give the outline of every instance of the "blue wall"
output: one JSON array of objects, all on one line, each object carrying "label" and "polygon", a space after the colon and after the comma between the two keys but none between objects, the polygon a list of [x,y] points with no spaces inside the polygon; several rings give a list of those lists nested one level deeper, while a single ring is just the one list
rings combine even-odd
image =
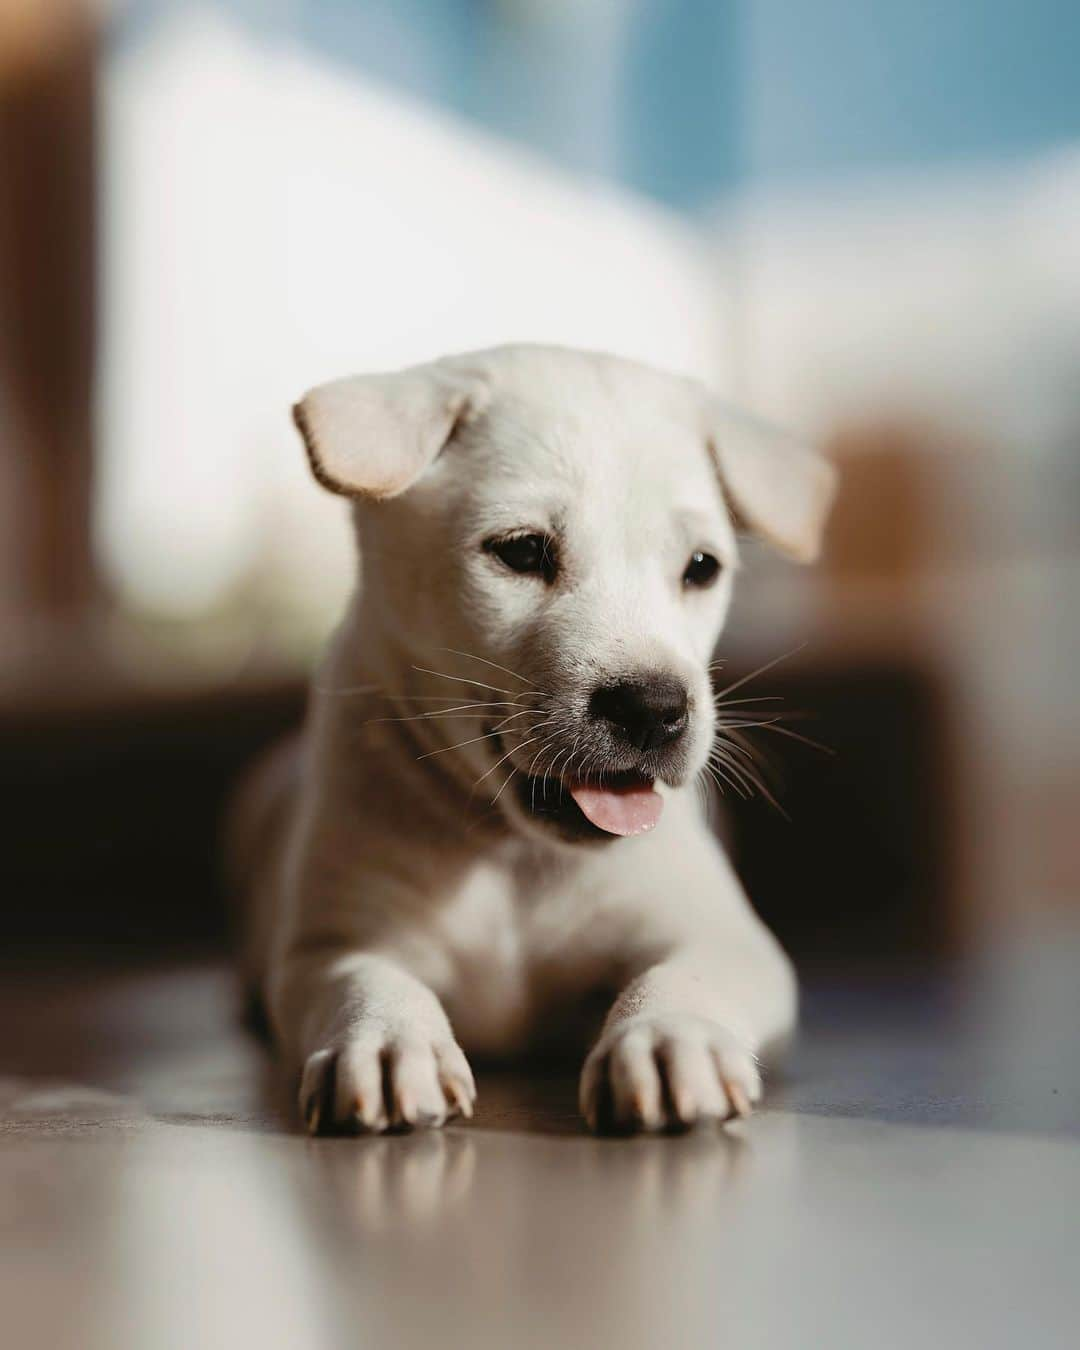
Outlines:
[{"label": "blue wall", "polygon": [[743,172],[752,179],[781,180],[883,165],[910,165],[1013,156],[1080,136],[1080,1],[1071,0],[814,0],[744,0],[743,67],[745,74]]},{"label": "blue wall", "polygon": [[[287,33],[338,63],[441,105],[556,159],[572,170],[625,182],[674,205],[694,207],[737,185],[812,179],[863,170],[1014,156],[1080,137],[1080,0],[667,0],[217,0],[219,6],[261,30]],[[132,0],[133,20],[184,7],[187,0]]]}]

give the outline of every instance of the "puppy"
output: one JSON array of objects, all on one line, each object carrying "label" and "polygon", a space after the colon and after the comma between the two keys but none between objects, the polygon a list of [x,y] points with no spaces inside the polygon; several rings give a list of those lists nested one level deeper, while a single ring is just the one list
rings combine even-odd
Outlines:
[{"label": "puppy", "polygon": [[579,1102],[590,1127],[653,1131],[747,1114],[762,1092],[757,1059],[794,1028],[797,990],[788,959],[754,913],[705,821],[698,789],[718,730],[709,663],[729,606],[738,556],[733,518],[800,562],[816,556],[833,487],[832,469],[816,454],[719,405],[699,384],[604,354],[514,345],[389,374],[348,378],[312,390],[294,411],[315,475],[326,488],[351,497],[361,559],[355,595],[317,675],[303,739],[258,774],[242,804],[238,860],[248,892],[248,960],[281,1047],[300,1075],[299,1109],[312,1133],[434,1126],[472,1111],[476,1089],[466,1053],[499,1057],[571,1047],[602,1025],[583,1066]]}]

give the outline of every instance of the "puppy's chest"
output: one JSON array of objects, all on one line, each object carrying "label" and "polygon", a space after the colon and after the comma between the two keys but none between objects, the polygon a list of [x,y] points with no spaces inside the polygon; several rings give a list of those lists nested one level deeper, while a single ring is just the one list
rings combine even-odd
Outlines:
[{"label": "puppy's chest", "polygon": [[566,1043],[587,1036],[598,996],[611,983],[615,956],[598,931],[594,916],[573,895],[557,889],[537,900],[500,877],[480,878],[446,907],[439,926],[446,962],[446,981],[443,998],[456,1034],[466,1051],[491,1055],[512,1054]]}]

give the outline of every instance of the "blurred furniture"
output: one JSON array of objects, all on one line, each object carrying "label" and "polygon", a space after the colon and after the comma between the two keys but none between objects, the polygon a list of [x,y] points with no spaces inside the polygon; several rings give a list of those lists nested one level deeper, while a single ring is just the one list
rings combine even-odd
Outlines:
[{"label": "blurred furniture", "polygon": [[32,612],[39,620],[68,619],[87,611],[97,591],[90,537],[91,407],[94,319],[95,192],[94,31],[82,0],[58,0],[28,5],[22,0],[0,0],[0,613],[7,624]]},{"label": "blurred furniture", "polygon": [[761,687],[778,701],[753,705],[759,710],[779,709],[785,727],[816,742],[813,746],[763,729],[750,735],[775,804],[759,793],[745,801],[729,792],[725,802],[733,817],[731,848],[736,867],[758,911],[792,953],[806,961],[829,964],[851,960],[889,962],[948,955],[959,944],[949,897],[951,876],[950,831],[952,772],[946,740],[947,690],[926,671],[897,661],[855,662],[809,653],[763,678]]},{"label": "blurred furniture", "polygon": [[118,686],[81,701],[0,706],[0,808],[5,824],[5,848],[0,854],[0,892],[6,899],[0,915],[0,947],[46,944],[54,952],[66,946],[132,948],[222,939],[227,927],[227,908],[221,878],[220,831],[228,790],[261,748],[301,718],[304,691],[299,683],[244,681],[235,686],[198,691],[181,686],[157,691]]}]

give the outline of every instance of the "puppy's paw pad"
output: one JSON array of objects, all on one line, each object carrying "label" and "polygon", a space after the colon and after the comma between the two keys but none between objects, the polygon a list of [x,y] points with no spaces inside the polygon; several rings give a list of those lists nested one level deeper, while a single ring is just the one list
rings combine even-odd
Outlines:
[{"label": "puppy's paw pad", "polygon": [[437,1128],[456,1116],[471,1117],[475,1100],[475,1085],[469,1064],[454,1041],[432,1041],[365,1027],[341,1038],[337,1044],[321,1048],[309,1055],[302,1072],[299,1096],[300,1114],[310,1134],[347,1133],[382,1133],[389,1129]]},{"label": "puppy's paw pad", "polygon": [[755,1057],[724,1026],[706,1019],[684,1016],[639,1018],[619,1026],[603,1037],[587,1059],[581,1079],[581,1109],[592,1130],[647,1131],[687,1129],[704,1122],[718,1122],[749,1115],[762,1090],[760,1074]]}]

